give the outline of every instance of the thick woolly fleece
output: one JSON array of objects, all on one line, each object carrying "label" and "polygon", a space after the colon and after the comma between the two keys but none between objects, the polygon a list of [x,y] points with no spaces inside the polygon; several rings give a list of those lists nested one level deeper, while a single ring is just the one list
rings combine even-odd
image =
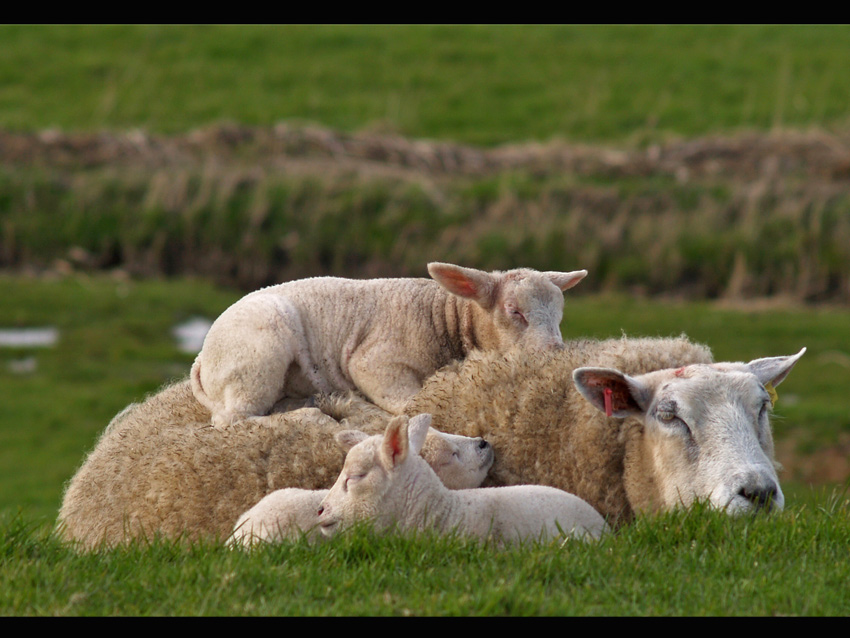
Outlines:
[{"label": "thick woolly fleece", "polygon": [[639,417],[610,418],[591,405],[577,390],[571,376],[576,367],[591,366],[614,368],[631,375],[696,363],[712,363],[712,354],[707,347],[692,343],[686,338],[624,338],[619,339],[566,341],[565,350],[550,353],[534,352],[519,348],[507,354],[477,352],[461,363],[447,366],[428,379],[405,411],[410,415],[426,412],[433,415],[433,426],[444,432],[485,437],[494,447],[496,459],[486,485],[542,484],[559,488],[586,500],[615,526],[632,520],[636,511],[655,510],[661,506],[659,487],[643,435],[643,422]]},{"label": "thick woolly fleece", "polygon": [[[240,421],[239,427],[220,430],[210,427],[210,413],[194,399],[188,379],[166,387],[140,403],[130,405],[113,419],[66,487],[58,518],[58,530],[66,540],[79,542],[83,549],[122,543],[135,538],[161,536],[168,538],[227,538],[239,516],[272,491],[290,486],[311,489],[330,488],[341,470],[346,455],[334,441],[335,432],[354,427],[369,433],[382,433],[386,424],[382,410],[367,410],[344,424],[312,407]],[[423,453],[451,487],[470,487],[481,483],[492,461],[492,450],[483,441],[456,438],[449,441],[438,432],[430,432]],[[479,465],[465,473],[446,461],[446,445],[462,448],[466,460],[477,456]]]}]

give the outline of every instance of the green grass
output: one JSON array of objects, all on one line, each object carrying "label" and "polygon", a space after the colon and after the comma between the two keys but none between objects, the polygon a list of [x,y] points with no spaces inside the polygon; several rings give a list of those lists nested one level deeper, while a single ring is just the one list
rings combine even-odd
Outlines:
[{"label": "green grass", "polygon": [[850,233],[845,161],[824,149],[842,148],[847,121],[850,26],[814,25],[454,25],[195,25],[0,25],[0,127],[25,132],[57,127],[72,131],[145,129],[180,136],[221,121],[260,126],[309,121],[336,130],[386,129],[410,136],[484,144],[563,139],[633,147],[681,136],[713,136],[744,130],[804,129],[833,130],[836,138],[818,137],[795,158],[787,140],[784,155],[769,144],[721,151],[678,168],[648,166],[636,150],[626,168],[588,160],[572,170],[533,165],[481,175],[383,171],[383,162],[359,162],[362,174],[330,161],[306,171],[281,169],[280,154],[237,145],[213,161],[208,139],[192,161],[172,157],[148,164],[141,158],[99,162],[97,151],[73,136],[51,157],[16,155],[20,139],[10,139],[0,157],[0,267],[47,266],[81,246],[97,267],[120,265],[136,274],[201,276],[250,289],[281,279],[323,274],[411,274],[433,257],[483,268],[508,268],[519,264],[545,269],[586,268],[594,274],[584,285],[599,290],[630,290],[697,297],[789,295],[801,301],[848,301]]},{"label": "green grass", "polygon": [[295,118],[345,130],[380,128],[411,136],[489,144],[551,138],[638,143],[670,135],[691,136],[746,129],[846,127],[850,89],[844,74],[850,62],[850,27],[843,25],[377,25],[201,25],[3,25],[0,29],[0,127],[29,131],[52,127],[74,130],[143,128],[153,132],[179,132],[223,120],[264,126]]},{"label": "green grass", "polygon": [[[0,355],[0,482],[4,509],[11,506],[51,516],[55,513],[62,484],[69,478],[108,421],[128,403],[139,400],[171,379],[185,376],[194,357],[179,351],[171,334],[172,327],[196,315],[215,317],[236,297],[201,282],[136,282],[105,278],[41,281],[3,277],[0,281],[4,302],[0,311],[0,327],[56,326],[61,331],[57,347],[49,349],[26,348],[2,349]],[[10,371],[10,363],[34,357],[37,368],[33,373],[17,374]]]},{"label": "green grass", "polygon": [[507,552],[454,536],[378,537],[363,527],[315,547],[299,542],[236,551],[203,542],[188,546],[158,541],[105,552],[77,555],[46,532],[17,518],[0,522],[0,611],[5,615],[187,615],[480,616],[511,615],[607,616],[698,615],[705,616],[846,615],[850,610],[846,586],[850,571],[845,555],[850,538],[850,514],[846,497],[834,492],[830,501],[816,508],[796,505],[776,515],[732,519],[704,508],[643,519],[596,544],[526,545]]}]

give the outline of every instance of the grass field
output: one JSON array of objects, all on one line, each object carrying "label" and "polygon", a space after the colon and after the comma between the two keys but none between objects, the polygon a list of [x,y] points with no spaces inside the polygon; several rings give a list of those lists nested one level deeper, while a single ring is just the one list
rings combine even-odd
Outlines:
[{"label": "grass field", "polygon": [[692,136],[751,129],[847,126],[850,89],[844,74],[850,62],[850,28],[845,25],[690,25],[527,25],[515,26],[431,25],[323,26],[5,25],[0,28],[0,127],[31,131],[55,126],[66,130],[131,129],[176,133],[224,120],[262,126],[294,118],[348,131],[372,127],[410,136],[483,144],[553,139],[639,143],[671,135]]},{"label": "grass field", "polygon": [[171,615],[488,616],[846,616],[850,609],[845,587],[850,574],[846,554],[850,534],[847,501],[836,499],[815,509],[793,506],[777,517],[733,520],[702,509],[643,520],[596,545],[530,546],[505,552],[452,537],[376,537],[362,530],[317,547],[296,543],[265,547],[253,552],[232,551],[221,546],[200,544],[187,548],[163,542],[80,556],[16,520],[0,527],[0,609],[6,615]]},{"label": "grass field", "polygon": [[[330,26],[0,25],[0,269],[0,328],[56,327],[56,346],[0,349],[0,615],[849,615],[847,551],[850,540],[850,340],[850,172],[848,165],[850,27],[843,25],[597,25],[336,25]],[[296,543],[247,552],[159,543],[79,556],[50,535],[64,486],[110,419],[126,405],[187,374],[194,355],[179,350],[171,330],[194,316],[213,318],[256,282],[316,274],[425,274],[423,263],[436,257],[494,269],[516,266],[592,270],[587,282],[567,295],[564,336],[686,335],[711,347],[717,360],[744,360],[809,350],[781,387],[773,421],[787,510],[775,515],[733,520],[702,509],[642,519],[596,546],[527,547],[505,553],[454,538],[374,538],[365,529],[318,548]]]},{"label": "grass field", "polygon": [[[202,276],[245,289],[278,280],[320,274],[405,274],[436,254],[480,267],[588,268],[595,274],[585,285],[600,289],[702,297],[787,295],[803,301],[850,301],[850,192],[848,164],[848,88],[843,71],[848,66],[850,27],[823,25],[704,26],[470,25],[314,26],[0,25],[0,268],[49,265],[78,247],[96,267],[123,266],[138,274]],[[312,139],[280,133],[302,123],[319,129]]]}]

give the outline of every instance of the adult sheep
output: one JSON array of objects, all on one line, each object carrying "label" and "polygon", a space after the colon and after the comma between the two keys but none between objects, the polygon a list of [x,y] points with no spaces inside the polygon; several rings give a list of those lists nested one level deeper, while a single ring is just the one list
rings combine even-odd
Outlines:
[{"label": "adult sheep", "polygon": [[525,268],[493,273],[432,261],[427,268],[432,278],[396,278],[356,280],[333,277],[314,277],[271,286],[250,293],[225,310],[212,325],[190,372],[195,397],[212,412],[212,425],[222,428],[249,417],[266,415],[284,397],[308,397],[318,392],[357,390],[373,402],[392,413],[400,413],[406,401],[419,390],[424,379],[444,365],[477,349],[505,351],[518,342],[543,348],[559,348],[564,345],[559,328],[563,312],[563,292],[577,284],[588,272],[540,272]]},{"label": "adult sheep", "polygon": [[[485,485],[540,484],[560,488],[589,502],[616,527],[633,519],[636,513],[664,510],[702,500],[734,513],[764,506],[781,508],[784,500],[776,474],[772,436],[768,416],[770,405],[768,387],[780,384],[800,356],[767,358],[747,363],[714,363],[709,349],[685,339],[627,338],[567,341],[565,350],[547,353],[516,349],[507,354],[480,353],[443,369],[427,380],[407,409],[407,414],[432,413],[434,427],[445,432],[486,437],[495,450],[496,460]],[[358,399],[352,398],[348,410],[357,413]]]},{"label": "adult sheep", "polygon": [[[246,420],[237,427],[220,430],[210,427],[210,413],[194,399],[188,379],[168,386],[140,403],[129,406],[112,420],[83,464],[68,483],[58,517],[58,529],[62,537],[87,549],[120,544],[136,538],[226,539],[240,515],[272,491],[289,486],[310,489],[330,488],[341,470],[346,455],[333,440],[336,432],[353,427],[371,434],[382,432],[386,425],[383,410],[364,410],[343,424],[314,408],[303,408]],[[443,434],[430,430],[423,454],[444,482],[453,489],[476,487],[483,481],[493,460],[492,448],[483,440]]]}]

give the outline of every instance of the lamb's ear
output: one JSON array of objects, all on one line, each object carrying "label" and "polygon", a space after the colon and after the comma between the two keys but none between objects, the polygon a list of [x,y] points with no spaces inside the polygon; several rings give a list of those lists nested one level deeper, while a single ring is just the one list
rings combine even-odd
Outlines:
[{"label": "lamb's ear", "polygon": [[386,428],[381,445],[379,454],[381,462],[386,470],[391,470],[402,464],[408,455],[410,448],[408,433],[408,417],[404,415],[399,415],[391,419]]},{"label": "lamb's ear", "polygon": [[334,438],[336,442],[344,451],[348,451],[357,444],[369,437],[369,435],[359,430],[343,430],[336,433]]},{"label": "lamb's ear", "polygon": [[797,355],[762,358],[751,361],[747,364],[749,368],[757,377],[762,384],[770,384],[775,387],[779,385],[790,372],[793,367],[806,351],[805,346]]},{"label": "lamb's ear", "polygon": [[547,271],[540,274],[546,277],[554,284],[563,291],[571,288],[578,284],[587,274],[587,270],[581,270],[577,271],[567,272]]},{"label": "lamb's ear", "polygon": [[431,414],[423,413],[415,416],[410,419],[408,425],[408,436],[411,452],[415,454],[419,454],[425,442],[432,420]]},{"label": "lamb's ear", "polygon": [[636,379],[614,369],[602,368],[582,367],[573,371],[573,379],[577,389],[594,407],[610,416],[622,418],[631,415],[644,413],[651,400],[651,389]]},{"label": "lamb's ear", "polygon": [[494,276],[490,273],[483,271],[440,262],[431,262],[427,266],[430,276],[448,291],[461,297],[473,300],[486,309],[493,305],[496,282]]}]

